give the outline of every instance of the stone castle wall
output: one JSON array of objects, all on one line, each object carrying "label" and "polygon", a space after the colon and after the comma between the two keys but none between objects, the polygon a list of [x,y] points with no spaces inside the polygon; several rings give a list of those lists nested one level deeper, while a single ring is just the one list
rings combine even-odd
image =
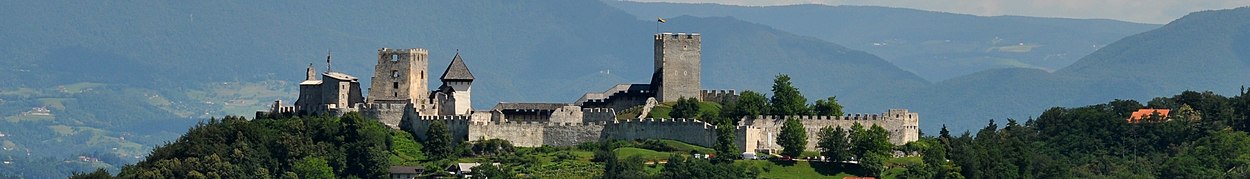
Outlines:
[{"label": "stone castle wall", "polygon": [[366,105],[367,109],[360,112],[366,117],[377,119],[384,124],[392,128],[398,128],[401,121],[406,115],[415,113],[411,104],[383,103],[373,103]]},{"label": "stone castle wall", "polygon": [[734,90],[730,89],[728,90],[701,90],[701,99],[704,101],[716,102],[722,104],[728,104],[728,102],[737,101],[739,94]]},{"label": "stone castle wall", "polygon": [[895,145],[899,145],[918,140],[919,136],[918,125],[918,114],[904,110],[893,109],[888,112],[880,114],[854,114],[843,116],[757,116],[752,119],[746,119],[739,124],[758,129],[761,137],[755,141],[748,141],[748,143],[756,143],[755,149],[781,149],[780,145],[776,143],[775,138],[779,135],[785,119],[799,119],[804,126],[808,137],[807,150],[816,150],[816,145],[819,139],[818,134],[821,128],[828,127],[841,127],[847,130],[857,122],[867,129],[874,125],[880,126],[890,132],[890,142]]},{"label": "stone castle wall", "polygon": [[611,108],[582,108],[583,117],[582,122],[592,123],[601,122],[610,122],[615,120],[616,114],[615,110]]}]

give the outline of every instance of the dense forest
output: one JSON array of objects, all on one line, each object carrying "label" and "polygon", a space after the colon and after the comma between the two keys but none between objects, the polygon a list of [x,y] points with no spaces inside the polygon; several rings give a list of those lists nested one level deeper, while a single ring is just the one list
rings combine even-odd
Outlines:
[{"label": "dense forest", "polygon": [[[147,159],[123,168],[116,177],[122,178],[330,178],[386,178],[393,150],[397,149],[392,141],[394,131],[373,120],[368,120],[355,113],[349,113],[341,117],[319,117],[247,120],[241,117],[229,117],[200,124],[192,128],[175,142],[156,148]],[[93,173],[81,174],[77,176],[97,177],[109,175],[107,171],[99,170]]]},{"label": "dense forest", "polygon": [[[1187,91],[1172,97],[1158,97],[1144,104],[1133,100],[1115,100],[1107,103],[1073,108],[1051,108],[1038,117],[1023,122],[1007,119],[1005,125],[993,120],[981,130],[954,135],[944,129],[936,136],[927,136],[917,143],[930,144],[924,149],[925,167],[908,167],[909,173],[918,178],[1177,178],[1250,178],[1250,137],[1246,132],[1250,127],[1250,98],[1244,88],[1239,96],[1229,98],[1212,93]],[[1173,109],[1167,116],[1153,114],[1140,122],[1130,123],[1126,121],[1134,111],[1144,108]],[[934,175],[955,169],[963,176]],[[959,168],[942,167],[952,163]],[[941,162],[948,158],[951,163]]]}]

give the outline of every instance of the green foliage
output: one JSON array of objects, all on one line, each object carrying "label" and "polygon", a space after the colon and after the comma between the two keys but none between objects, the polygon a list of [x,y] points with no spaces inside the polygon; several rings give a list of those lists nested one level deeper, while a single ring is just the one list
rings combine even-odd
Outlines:
[{"label": "green foliage", "polygon": [[680,156],[674,155],[668,158],[668,163],[664,165],[659,177],[664,178],[689,178],[693,179],[714,178],[756,178],[755,173],[750,172],[743,167],[735,165],[731,162],[725,163],[718,163],[714,164],[708,160],[702,159],[692,159]]},{"label": "green foliage", "polygon": [[[1142,105],[1132,100],[1117,100],[1107,103],[1074,108],[1053,108],[1044,112],[1035,120],[1029,120],[1022,124],[1008,118],[1004,128],[993,122],[977,132],[974,138],[969,132],[955,138],[945,131],[936,139],[955,166],[942,164],[938,167],[930,166],[937,176],[956,177],[948,171],[961,170],[960,174],[969,178],[1222,178],[1245,178],[1250,164],[1250,150],[1250,138],[1236,126],[1245,119],[1242,111],[1250,109],[1235,108],[1244,95],[1230,98],[1214,94],[1187,91],[1172,97],[1162,97],[1151,100],[1145,107],[1174,109],[1168,117],[1134,123],[1126,123],[1127,114]],[[941,152],[938,148],[931,147],[925,153],[926,164],[939,163]]]},{"label": "green foliage", "polygon": [[247,120],[241,117],[229,116],[221,120],[212,120],[195,126],[175,142],[157,148],[142,162],[123,168],[117,177],[126,178],[275,178],[293,175],[306,178],[343,178],[354,177],[373,178],[384,177],[389,166],[390,136],[393,131],[374,120],[365,119],[356,113],[348,113],[342,118],[321,117]]},{"label": "green foliage", "polygon": [[374,120],[366,119],[358,113],[348,113],[343,116],[341,121],[344,125],[344,129],[341,134],[347,142],[346,149],[347,164],[345,171],[347,175],[365,178],[384,178],[388,176],[388,172],[391,143],[389,128],[379,124]]},{"label": "green foliage", "polygon": [[392,139],[392,148],[391,153],[393,154],[390,158],[390,164],[398,166],[419,166],[420,161],[427,159],[422,151],[423,147],[421,144],[416,142],[412,134],[408,132],[394,131]]},{"label": "green foliage", "polygon": [[783,74],[778,74],[774,80],[772,87],[773,96],[770,100],[770,105],[771,109],[769,111],[771,115],[781,115],[785,116],[796,115],[803,115],[810,114],[811,111],[807,108],[806,99],[797,88],[792,85],[790,76]]},{"label": "green foliage", "polygon": [[1168,167],[1164,167],[1161,176],[1165,178],[1198,178],[1216,176],[1224,178],[1250,178],[1250,136],[1245,132],[1239,131],[1221,130],[1183,146],[1177,156],[1169,159],[1163,163]]},{"label": "green foliage", "polygon": [[777,139],[778,144],[783,147],[781,154],[786,156],[799,157],[806,148],[807,140],[807,136],[805,128],[801,122],[797,119],[787,119],[782,126],[781,131]]},{"label": "green foliage", "polygon": [[323,179],[334,178],[334,169],[331,168],[326,160],[321,158],[312,156],[308,156],[300,160],[292,166],[292,172],[296,174],[300,178],[319,179]]},{"label": "green foliage", "polygon": [[488,140],[481,140],[475,141],[470,144],[471,152],[469,155],[474,156],[493,156],[497,155],[510,154],[516,151],[515,147],[513,145],[510,141],[499,139],[490,139]]},{"label": "green foliage", "polygon": [[509,170],[501,166],[492,165],[492,164],[483,163],[483,164],[476,166],[471,168],[474,174],[472,178],[479,179],[485,179],[489,178],[504,179],[514,178],[517,176]]},{"label": "green foliage", "polygon": [[728,124],[721,124],[716,127],[716,140],[713,147],[716,151],[716,157],[714,159],[718,163],[732,163],[732,161],[741,157],[739,150],[735,144],[736,138],[736,128]]},{"label": "green foliage", "polygon": [[851,146],[850,141],[847,136],[847,132],[840,126],[832,127],[826,126],[820,130],[818,135],[819,137],[817,147],[820,151],[822,156],[826,157],[829,161],[844,161],[848,160],[853,156],[850,150]]},{"label": "green foliage", "polygon": [[432,159],[453,159],[456,157],[451,134],[446,124],[440,120],[434,120],[430,125],[426,133],[427,139],[425,139],[423,147],[425,154]]},{"label": "green foliage", "polygon": [[844,115],[842,110],[843,106],[839,104],[835,96],[825,99],[817,100],[813,107],[814,112],[816,115],[829,116],[842,116]]},{"label": "green foliage", "polygon": [[624,159],[617,159],[614,154],[606,159],[603,178],[612,179],[621,179],[644,178],[648,178],[651,176],[644,171],[644,159],[638,156],[630,156]]},{"label": "green foliage", "polygon": [[672,110],[668,113],[669,117],[676,118],[699,118],[699,113],[700,109],[699,105],[700,101],[698,99],[681,97],[678,100],[674,106],[673,104]]},{"label": "green foliage", "polygon": [[722,116],[734,119],[739,119],[745,116],[756,116],[766,114],[769,108],[768,98],[762,94],[754,91],[747,90],[747,91],[742,92],[736,102],[732,103],[732,107]]},{"label": "green foliage", "polygon": [[[93,172],[89,173],[85,173],[73,172],[70,178],[73,179],[103,179],[112,178],[112,175],[106,170],[102,168],[100,168]],[[0,176],[0,178],[8,178],[10,177],[6,177]],[[11,177],[14,178],[18,178],[16,177]]]}]

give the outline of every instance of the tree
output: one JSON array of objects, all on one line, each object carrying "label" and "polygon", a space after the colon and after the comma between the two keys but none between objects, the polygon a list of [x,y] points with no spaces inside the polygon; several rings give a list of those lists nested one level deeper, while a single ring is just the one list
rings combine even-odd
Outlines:
[{"label": "tree", "polygon": [[511,170],[506,169],[503,167],[491,164],[484,163],[477,166],[472,167],[473,174],[472,178],[479,179],[484,179],[493,178],[500,179],[515,178],[515,174],[512,173]]},{"label": "tree", "polygon": [[700,112],[699,100],[695,98],[688,98],[682,97],[678,99],[672,110],[671,110],[668,115],[673,118],[699,118]]},{"label": "tree", "polygon": [[661,178],[692,178],[696,179],[707,178],[757,178],[742,167],[736,166],[731,163],[712,163],[707,160],[693,159],[674,155],[669,157],[668,162],[664,166],[659,176]]},{"label": "tree", "polygon": [[867,153],[859,159],[859,165],[863,168],[867,175],[872,176],[880,176],[884,171],[886,169],[884,165],[884,161],[888,158],[888,154],[876,153]]},{"label": "tree", "polygon": [[796,88],[791,84],[789,75],[779,74],[775,79],[772,88],[773,95],[770,101],[771,108],[770,113],[774,115],[782,115],[786,116],[793,115],[803,115],[810,114],[810,110],[807,108],[806,99],[797,88]]},{"label": "tree", "polygon": [[784,123],[778,138],[778,144],[783,146],[782,155],[794,157],[798,157],[805,149],[807,142],[807,137],[805,128],[801,122],[797,119],[787,119]]},{"label": "tree", "polygon": [[736,102],[732,103],[727,111],[728,115],[724,115],[721,117],[728,117],[732,119],[739,119],[746,116],[753,117],[760,115],[766,114],[768,109],[769,109],[768,98],[762,94],[754,91],[747,90],[747,91],[742,92]]},{"label": "tree", "polygon": [[292,167],[293,172],[298,175],[299,178],[316,179],[324,179],[335,178],[333,172],[333,168],[331,168],[326,160],[318,157],[308,156],[300,160],[296,163]]},{"label": "tree", "polygon": [[738,149],[735,143],[736,137],[736,131],[735,127],[729,124],[721,124],[716,127],[716,132],[717,138],[715,143],[713,146],[717,153],[717,156],[713,159],[719,163],[732,163],[734,159],[740,158],[739,154]]},{"label": "tree", "polygon": [[389,161],[391,141],[388,128],[382,126],[374,120],[367,120],[357,112],[351,112],[344,115],[342,118],[344,125],[343,135],[346,143],[346,174],[350,176],[355,176],[363,178],[385,178],[388,174]]},{"label": "tree", "polygon": [[814,111],[817,115],[828,116],[843,116],[842,108],[844,107],[837,102],[836,96],[825,99],[815,101]]},{"label": "tree", "polygon": [[613,179],[621,179],[644,178],[649,178],[649,175],[644,170],[644,164],[645,160],[636,155],[625,158],[627,159],[621,160],[616,158],[615,154],[612,154],[605,163],[604,178]]},{"label": "tree", "polygon": [[426,133],[427,138],[423,147],[424,151],[430,158],[437,159],[451,159],[455,157],[453,153],[454,149],[452,145],[453,139],[447,126],[442,120],[435,120],[431,122]]},{"label": "tree", "polygon": [[823,127],[818,135],[820,138],[817,146],[821,151],[821,155],[826,157],[832,161],[844,161],[850,159],[851,154],[849,150],[850,148],[849,140],[845,131],[840,126],[836,127]]}]

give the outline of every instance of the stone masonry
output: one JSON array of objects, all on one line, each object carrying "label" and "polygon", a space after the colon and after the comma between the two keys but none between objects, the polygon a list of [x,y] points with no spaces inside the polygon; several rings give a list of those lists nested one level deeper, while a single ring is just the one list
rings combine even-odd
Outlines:
[{"label": "stone masonry", "polygon": [[[739,96],[735,90],[714,90],[700,89],[701,61],[701,36],[697,33],[660,33],[654,35],[654,72],[650,84],[619,84],[605,91],[587,93],[573,103],[530,103],[500,102],[493,109],[475,110],[469,107],[471,86],[475,78],[458,52],[440,79],[443,84],[433,91],[428,91],[428,52],[424,49],[379,49],[372,81],[367,98],[362,97],[356,77],[336,72],[325,72],[321,80],[315,79],[315,73],[310,64],[305,81],[301,83],[299,99],[294,107],[287,107],[277,100],[270,112],[258,111],[256,116],[281,114],[296,111],[294,115],[340,115],[345,112],[359,111],[367,117],[375,118],[391,127],[414,131],[419,139],[426,139],[425,133],[432,122],[441,121],[447,124],[455,140],[466,141],[489,139],[503,139],[521,147],[556,146],[567,146],[610,139],[630,140],[641,139],[670,139],[703,146],[711,146],[715,140],[715,126],[696,119],[643,119],[644,114],[636,118],[618,119],[617,111],[674,101],[682,97],[722,103],[736,100]],[[742,118],[735,128],[738,148],[744,151],[775,151],[781,148],[775,143],[784,119],[798,119],[804,124],[809,137],[807,150],[816,150],[817,133],[823,127],[837,127],[848,128],[857,123],[865,127],[880,126],[890,131],[890,142],[897,145],[918,140],[919,114],[903,109],[891,109],[881,114],[854,114],[843,116],[750,116]],[[408,126],[398,126],[405,120],[409,121]]]}]

